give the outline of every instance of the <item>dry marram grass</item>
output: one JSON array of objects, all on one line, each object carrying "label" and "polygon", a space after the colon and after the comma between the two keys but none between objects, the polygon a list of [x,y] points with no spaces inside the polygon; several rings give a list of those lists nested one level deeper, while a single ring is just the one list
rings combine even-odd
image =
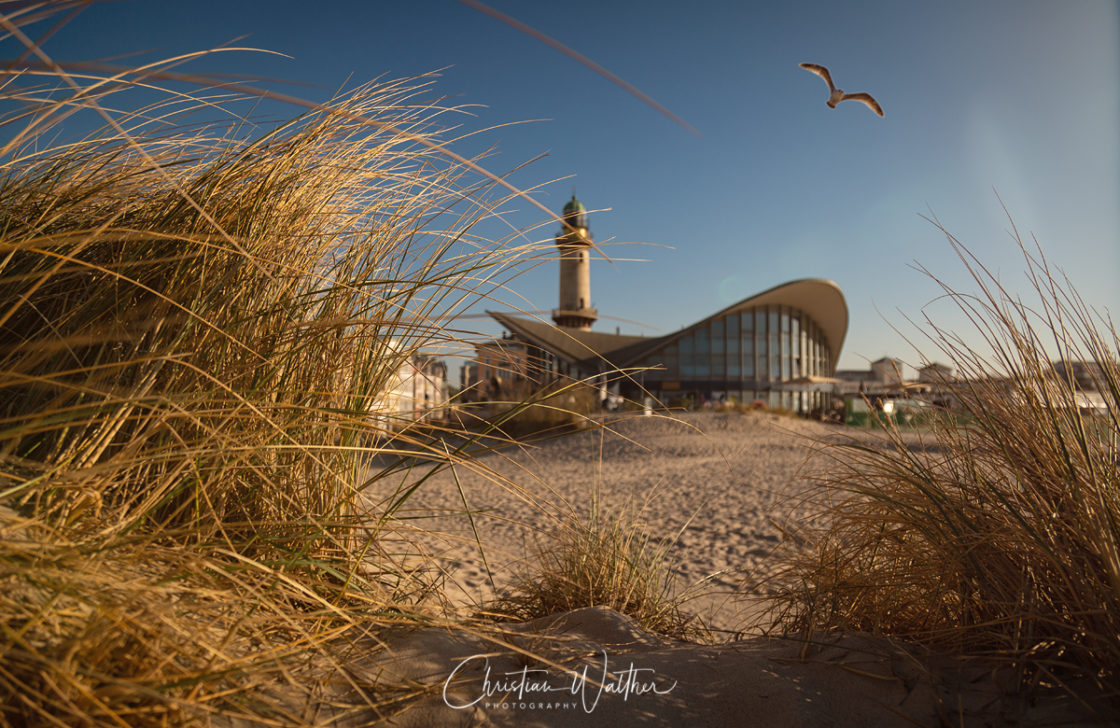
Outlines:
[{"label": "dry marram grass", "polygon": [[[821,478],[826,490],[848,494],[824,507],[829,525],[797,559],[778,611],[782,628],[807,632],[820,627],[873,632],[929,642],[962,654],[991,657],[1015,668],[1022,687],[1086,685],[1115,699],[1120,695],[1120,548],[1120,368],[1117,363],[1118,340],[1113,326],[1085,305],[1068,281],[1055,275],[1039,252],[1032,254],[1019,240],[1035,295],[1031,303],[1009,293],[956,239],[949,238],[979,287],[977,296],[944,289],[975,324],[994,354],[985,358],[930,322],[931,340],[958,371],[953,388],[959,416],[936,419],[921,452],[908,448],[896,429],[881,447],[857,442],[833,446],[833,467]],[[1089,409],[1071,372],[1055,368],[1047,347],[1061,360],[1089,362],[1093,387],[1103,400],[1103,407]]]},{"label": "dry marram grass", "polygon": [[[117,96],[150,84],[177,61],[109,75],[50,66],[34,45],[25,67],[8,67],[1,97],[7,143],[0,158],[0,524],[0,725],[166,725],[220,715],[298,724],[306,717],[253,697],[266,687],[285,684],[305,693],[323,689],[308,666],[333,664],[340,638],[362,625],[390,625],[436,615],[433,579],[382,547],[382,535],[395,526],[391,511],[372,519],[360,507],[371,455],[471,466],[469,447],[448,451],[386,410],[382,395],[407,358],[422,348],[457,342],[440,324],[445,315],[492,291],[507,272],[536,255],[536,245],[478,239],[471,229],[503,202],[486,177],[440,152],[450,138],[439,118],[451,111],[425,99],[429,78],[360,87],[285,124],[263,129],[239,117],[237,90],[166,90],[160,99],[131,113],[102,112]],[[74,141],[44,143],[75,108],[112,122]],[[44,18],[36,9],[3,9],[13,28]],[[359,690],[354,705],[377,713],[378,699]],[[407,482],[390,501],[407,499]]]}]

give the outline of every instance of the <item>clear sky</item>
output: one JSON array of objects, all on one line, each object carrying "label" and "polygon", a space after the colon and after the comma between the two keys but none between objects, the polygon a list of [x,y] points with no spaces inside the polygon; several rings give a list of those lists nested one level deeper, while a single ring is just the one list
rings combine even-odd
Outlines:
[{"label": "clear sky", "polygon": [[[919,215],[932,213],[1015,290],[1023,290],[1021,261],[995,192],[1003,199],[1021,231],[1036,234],[1052,264],[1064,269],[1089,304],[1120,314],[1120,5],[1110,0],[1000,0],[797,2],[621,0],[490,0],[489,5],[551,36],[622,77],[700,131],[697,137],[592,70],[538,41],[455,0],[189,0],[122,0],[91,6],[45,44],[61,60],[87,60],[143,50],[143,60],[214,47],[234,41],[291,56],[239,53],[196,63],[187,70],[257,74],[309,86],[273,86],[312,101],[324,101],[339,87],[445,69],[432,93],[475,108],[466,129],[539,119],[489,132],[481,139],[499,148],[489,167],[500,174],[540,154],[548,155],[511,177],[523,188],[566,177],[536,194],[541,202],[557,212],[575,189],[592,214],[592,233],[612,257],[647,257],[649,263],[596,261],[592,266],[592,302],[602,314],[596,330],[659,335],[686,326],[742,298],[795,278],[820,277],[837,281],[849,303],[850,327],[839,366],[857,369],[888,353],[916,363],[916,354],[890,326],[912,333],[902,315],[918,319],[940,289],[911,267],[918,262],[957,286],[972,290],[944,237]],[[546,310],[557,306],[557,266],[547,265],[523,275],[515,284],[521,307]],[[870,92],[882,103],[885,119],[853,101],[828,109],[825,83],[797,66],[799,62],[823,63],[843,90]],[[951,327],[963,325],[947,306],[935,303],[925,310]],[[542,217],[522,202],[524,225]],[[631,241],[672,247],[619,245]]]}]

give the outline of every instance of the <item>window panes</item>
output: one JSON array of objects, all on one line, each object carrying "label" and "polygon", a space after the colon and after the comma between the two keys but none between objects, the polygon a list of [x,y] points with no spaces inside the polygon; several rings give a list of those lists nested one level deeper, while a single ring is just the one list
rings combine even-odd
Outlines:
[{"label": "window panes", "polygon": [[695,343],[692,335],[687,335],[678,341],[680,352],[680,371],[683,378],[691,377],[695,375]]},{"label": "window panes", "polygon": [[697,392],[715,391],[711,388],[727,387],[729,397],[743,394],[743,401],[749,401],[749,391],[741,388],[757,381],[763,389],[754,393],[754,397],[768,399],[773,396],[776,401],[799,410],[811,407],[820,398],[812,393],[785,393],[771,387],[779,381],[826,374],[832,369],[829,352],[816,323],[802,311],[794,307],[763,306],[724,316],[692,331],[653,355],[644,364],[665,369],[649,374],[652,379],[691,381],[690,388]]},{"label": "window panes", "polygon": [[727,363],[727,377],[733,379],[741,377],[740,360],[742,343],[740,337],[740,315],[736,313],[728,316],[725,320],[726,332],[725,331]]},{"label": "window panes", "polygon": [[711,353],[709,337],[709,330],[705,327],[701,327],[695,331],[695,353],[699,359],[707,359]]}]

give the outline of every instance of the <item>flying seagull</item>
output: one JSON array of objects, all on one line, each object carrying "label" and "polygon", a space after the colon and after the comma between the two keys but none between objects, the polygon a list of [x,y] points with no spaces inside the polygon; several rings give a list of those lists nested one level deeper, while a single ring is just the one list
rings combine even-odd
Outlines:
[{"label": "flying seagull", "polygon": [[879,104],[869,93],[845,93],[840,89],[836,88],[832,80],[828,69],[820,65],[808,63],[799,63],[800,67],[821,77],[828,85],[831,94],[826,104],[831,108],[835,108],[838,103],[845,100],[856,100],[865,104],[880,117],[885,116]]}]

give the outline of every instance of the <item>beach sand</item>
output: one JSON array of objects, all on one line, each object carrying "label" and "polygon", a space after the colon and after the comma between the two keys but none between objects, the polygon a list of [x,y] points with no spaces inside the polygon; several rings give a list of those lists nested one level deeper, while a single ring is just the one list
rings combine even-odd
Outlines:
[{"label": "beach sand", "polygon": [[[774,551],[803,525],[811,512],[805,498],[823,495],[811,475],[831,463],[819,442],[842,438],[875,438],[883,435],[759,412],[745,413],[688,413],[673,418],[637,416],[594,430],[483,457],[491,476],[461,468],[433,476],[411,495],[398,515],[420,517],[410,541],[443,561],[451,615],[471,615],[487,604],[555,533],[558,513],[587,517],[594,496],[608,514],[637,508],[641,525],[651,537],[674,539],[671,554],[681,589],[704,582],[708,592],[685,605],[713,625],[719,645],[684,642],[644,632],[630,617],[597,605],[524,623],[469,626],[463,623],[379,636],[371,655],[348,662],[347,673],[360,683],[401,686],[419,696],[384,724],[407,728],[425,726],[761,726],[1114,725],[1061,694],[1032,702],[1014,691],[1015,676],[984,663],[938,655],[918,647],[860,634],[817,633],[805,635],[762,634],[765,614],[759,611],[760,580],[777,567]],[[370,499],[374,505],[393,496],[392,483],[380,481]],[[474,514],[474,528],[460,514],[464,499]],[[910,434],[905,444],[918,448],[919,435]]]},{"label": "beach sand", "polygon": [[756,637],[719,645],[699,645],[676,642],[643,632],[630,618],[599,606],[510,627],[489,639],[463,630],[427,629],[390,641],[388,649],[351,672],[359,679],[428,687],[426,695],[383,723],[396,728],[428,728],[432,726],[496,726],[554,728],[642,726],[651,728],[764,726],[778,728],[892,728],[896,726],[999,726],[1116,725],[1103,711],[1096,716],[1065,696],[1034,702],[1009,692],[1010,678],[979,665],[864,635],[816,633],[809,642],[799,637]]},{"label": "beach sand", "polygon": [[[683,608],[724,632],[753,631],[759,617],[755,598],[766,589],[758,583],[776,567],[772,552],[807,516],[805,498],[818,492],[809,477],[829,462],[820,452],[820,441],[852,434],[847,428],[762,412],[709,413],[607,419],[603,428],[490,454],[480,459],[491,475],[461,467],[435,475],[412,494],[399,515],[415,518],[415,545],[439,558],[446,568],[445,589],[457,609],[470,614],[491,601],[534,556],[551,545],[564,517],[587,519],[594,499],[604,515],[634,518],[648,536],[673,542],[669,555],[679,590],[689,597]],[[372,500],[383,499],[397,488],[392,482],[379,482]],[[464,511],[464,501],[476,513],[473,525],[460,515],[440,515]]]}]

